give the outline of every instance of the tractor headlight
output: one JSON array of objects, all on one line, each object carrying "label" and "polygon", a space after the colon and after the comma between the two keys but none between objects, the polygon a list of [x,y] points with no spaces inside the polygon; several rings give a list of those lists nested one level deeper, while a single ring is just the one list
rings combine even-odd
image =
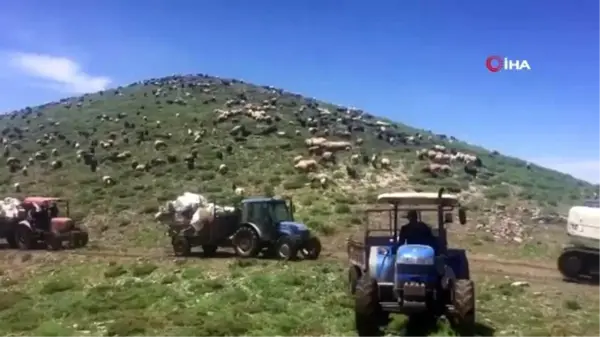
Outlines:
[{"label": "tractor headlight", "polygon": [[408,256],[403,256],[399,257],[398,262],[399,263],[404,264],[408,264],[429,265],[434,265],[434,257],[419,257],[407,255]]}]

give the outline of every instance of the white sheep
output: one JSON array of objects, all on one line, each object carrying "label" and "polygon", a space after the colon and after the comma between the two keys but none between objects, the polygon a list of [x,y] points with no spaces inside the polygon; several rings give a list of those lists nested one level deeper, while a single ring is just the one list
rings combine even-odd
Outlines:
[{"label": "white sheep", "polygon": [[115,183],[114,179],[110,176],[107,175],[102,177],[102,182],[103,180],[104,185],[109,186],[114,184]]},{"label": "white sheep", "polygon": [[294,167],[302,171],[308,171],[315,170],[317,167],[317,162],[313,159],[303,159],[296,163]]},{"label": "white sheep", "polygon": [[154,143],[154,146],[155,150],[159,150],[167,147],[167,145],[164,141],[160,140],[156,140]]}]

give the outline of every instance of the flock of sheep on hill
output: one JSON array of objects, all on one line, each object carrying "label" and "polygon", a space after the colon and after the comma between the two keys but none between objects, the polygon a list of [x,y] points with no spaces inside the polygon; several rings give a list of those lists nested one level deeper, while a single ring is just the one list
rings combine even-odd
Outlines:
[{"label": "flock of sheep on hill", "polygon": [[[443,135],[409,134],[399,130],[397,126],[378,120],[373,116],[356,109],[343,108],[331,109],[323,107],[316,101],[270,87],[247,86],[243,81],[220,79],[203,75],[189,76],[175,76],[133,83],[129,86],[142,85],[142,96],[149,99],[153,98],[158,106],[173,105],[187,106],[189,100],[200,101],[204,104],[222,104],[213,110],[214,114],[212,129],[194,117],[192,122],[198,122],[201,128],[197,130],[191,121],[181,124],[188,131],[178,136],[191,143],[201,143],[207,133],[217,134],[219,124],[229,120],[236,124],[228,131],[235,142],[243,142],[249,135],[289,137],[286,131],[282,130],[282,109],[292,110],[295,117],[287,122],[295,127],[295,136],[304,136],[309,156],[296,156],[293,160],[296,169],[303,172],[316,171],[321,164],[336,163],[336,153],[347,152],[350,162],[345,168],[349,176],[356,178],[356,171],[353,166],[361,163],[376,168],[391,169],[392,163],[389,158],[360,150],[366,138],[376,138],[392,146],[404,144],[405,148],[417,148],[423,145],[432,145],[415,151],[420,160],[429,160],[422,170],[433,175],[440,173],[451,173],[451,164],[462,163],[467,174],[476,175],[478,166],[482,165],[481,160],[476,156],[451,149],[437,143],[451,144],[456,139]],[[42,148],[23,160],[12,153],[21,150],[20,141],[33,129],[43,130],[59,126],[59,122],[43,119],[43,109],[26,109],[6,115],[3,119],[8,120],[8,126],[1,131],[7,168],[12,172],[21,171],[23,175],[28,175],[28,167],[38,162],[40,166],[58,170],[64,166],[58,148],[52,148],[48,153],[43,148],[60,140],[76,150],[76,160],[82,163],[95,173],[103,161],[119,162],[130,161],[130,167],[136,171],[149,171],[152,167],[177,162],[176,156],[171,154],[160,155],[163,150],[168,148],[172,133],[159,133],[162,126],[161,120],[150,121],[144,113],[146,105],[140,105],[134,117],[120,111],[113,116],[101,113],[95,117],[101,123],[119,123],[123,125],[120,133],[116,131],[100,136],[94,126],[91,130],[78,130],[74,139],[56,131],[45,132],[35,143]],[[158,155],[153,159],[143,162],[136,160],[131,151],[118,151],[120,144],[129,144],[134,133],[136,144],[151,141]],[[69,98],[40,107],[43,108],[59,104],[68,109],[85,109],[86,101],[92,101],[92,95],[85,95],[78,98]],[[193,148],[183,159],[189,169],[193,169],[195,161],[199,159],[198,150]],[[115,178],[104,174],[101,181],[108,186],[116,183]],[[254,120],[253,128],[239,122],[242,116]],[[26,127],[13,125],[12,119],[26,119]],[[123,87],[112,91],[114,96],[125,96]],[[223,163],[218,166],[218,172],[225,174],[229,168]],[[230,93],[228,99],[216,98],[226,90]],[[41,121],[36,127],[29,127],[34,119]],[[225,149],[226,153],[232,153],[234,146],[228,145]],[[257,94],[268,95],[267,99],[257,99]],[[217,158],[223,159],[223,152],[217,152]],[[130,96],[136,97],[136,91],[131,91]],[[15,189],[19,190],[20,184],[15,182]],[[110,92],[100,92],[103,97]],[[358,148],[361,153],[351,153]]]}]

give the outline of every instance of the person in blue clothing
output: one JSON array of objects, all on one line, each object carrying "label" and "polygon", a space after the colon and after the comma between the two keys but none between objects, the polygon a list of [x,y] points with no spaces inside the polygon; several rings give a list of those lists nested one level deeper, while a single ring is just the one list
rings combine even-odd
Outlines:
[{"label": "person in blue clothing", "polygon": [[417,244],[432,246],[435,250],[437,245],[437,240],[434,235],[432,230],[426,223],[419,221],[418,214],[416,210],[411,210],[407,212],[407,218],[409,222],[403,226],[400,230],[399,239],[399,244]]}]

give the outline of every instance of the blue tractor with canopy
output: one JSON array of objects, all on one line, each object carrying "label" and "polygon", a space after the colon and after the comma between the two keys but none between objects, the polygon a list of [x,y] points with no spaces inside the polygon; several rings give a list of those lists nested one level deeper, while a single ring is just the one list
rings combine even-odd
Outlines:
[{"label": "blue tractor with canopy", "polygon": [[269,255],[285,260],[294,260],[300,253],[304,259],[317,259],[320,254],[321,248],[320,240],[303,224],[294,220],[294,205],[291,199],[287,199],[272,197],[255,197],[242,200],[241,205],[241,223],[239,228],[232,238],[232,243],[237,255],[243,257],[255,257],[264,250]]},{"label": "blue tractor with canopy", "polygon": [[[448,248],[445,225],[453,222],[453,211],[458,210],[459,223],[466,224],[466,210],[460,206],[457,195],[445,194],[443,188],[436,193],[418,192],[386,193],[378,196],[378,202],[389,204],[388,208],[367,210],[367,222],[363,240],[357,241],[350,239],[348,243],[350,292],[355,296],[355,323],[358,336],[373,336],[380,335],[382,328],[388,324],[390,313],[399,313],[414,318],[436,319],[443,315],[458,329],[467,333],[472,333],[475,323],[475,294],[474,283],[470,278],[469,263],[464,249]],[[399,241],[400,219],[407,212],[416,212],[419,221],[423,222],[424,216],[428,214],[434,215],[438,226],[431,230],[433,241],[429,244],[413,244]],[[374,213],[378,219],[374,224],[369,223]]]}]

